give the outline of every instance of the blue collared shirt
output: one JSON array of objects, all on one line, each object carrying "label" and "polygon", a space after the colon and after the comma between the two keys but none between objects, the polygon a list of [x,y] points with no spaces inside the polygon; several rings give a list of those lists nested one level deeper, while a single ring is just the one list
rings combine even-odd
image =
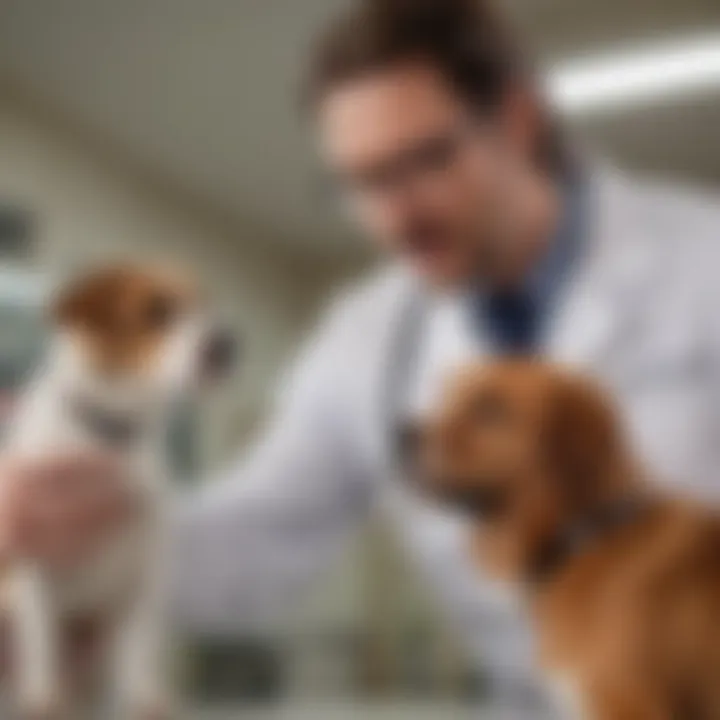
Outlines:
[{"label": "blue collared shirt", "polygon": [[585,190],[583,180],[575,175],[566,185],[562,217],[557,233],[544,257],[519,288],[499,291],[481,291],[473,294],[472,307],[474,321],[484,336],[489,338],[495,352],[499,354],[534,354],[542,348],[546,329],[553,312],[556,300],[570,276],[583,244],[583,237],[586,231]]}]

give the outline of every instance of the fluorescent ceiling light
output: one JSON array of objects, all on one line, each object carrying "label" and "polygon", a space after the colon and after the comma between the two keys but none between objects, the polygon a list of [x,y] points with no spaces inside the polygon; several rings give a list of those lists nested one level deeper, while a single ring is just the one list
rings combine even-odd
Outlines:
[{"label": "fluorescent ceiling light", "polygon": [[621,51],[601,57],[570,61],[550,69],[548,80],[550,93],[560,109],[570,115],[594,114],[631,108],[648,104],[658,100],[673,99],[713,89],[720,89],[720,35],[675,41],[659,45],[641,47],[631,51]]}]

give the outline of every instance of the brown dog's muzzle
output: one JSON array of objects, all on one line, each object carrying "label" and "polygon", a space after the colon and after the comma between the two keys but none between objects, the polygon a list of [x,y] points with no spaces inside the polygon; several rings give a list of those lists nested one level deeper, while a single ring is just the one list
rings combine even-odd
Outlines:
[{"label": "brown dog's muzzle", "polygon": [[405,477],[436,502],[477,519],[491,520],[501,515],[508,509],[508,494],[505,483],[496,480],[483,482],[478,478],[465,478],[435,477],[423,467],[422,456],[424,433],[420,425],[410,422],[402,425],[398,430],[396,441],[399,465]]}]

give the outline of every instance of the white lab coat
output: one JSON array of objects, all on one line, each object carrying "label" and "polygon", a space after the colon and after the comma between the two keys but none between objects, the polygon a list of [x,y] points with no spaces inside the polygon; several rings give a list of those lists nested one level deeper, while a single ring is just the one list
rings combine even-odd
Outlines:
[{"label": "white lab coat", "polygon": [[[273,426],[256,449],[228,470],[226,479],[192,500],[179,527],[175,561],[175,599],[180,617],[194,627],[224,632],[254,624],[292,603],[303,586],[338,553],[374,503],[381,503],[396,524],[411,556],[473,652],[506,674],[529,666],[530,644],[521,618],[468,561],[465,526],[422,501],[391,470],[386,415],[386,380],[403,308],[416,287],[414,278],[395,266],[375,276],[337,303],[305,350],[284,393]],[[720,325],[720,209],[713,199],[655,185],[636,184],[614,170],[598,169],[591,179],[588,248],[560,304],[546,345],[549,358],[589,368],[617,393],[638,447],[662,480],[710,499],[720,498]],[[442,302],[430,313],[418,348],[417,391],[409,403],[428,404],[441,375],[458,360],[486,352],[481,341],[470,344],[453,325],[452,312]]]}]

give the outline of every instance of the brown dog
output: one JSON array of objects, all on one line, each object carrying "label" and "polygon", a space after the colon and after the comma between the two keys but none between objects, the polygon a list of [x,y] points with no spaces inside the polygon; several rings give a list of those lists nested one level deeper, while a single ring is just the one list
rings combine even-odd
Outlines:
[{"label": "brown dog", "polygon": [[472,548],[483,570],[516,584],[526,596],[538,634],[541,665],[550,679],[563,690],[577,716],[601,720],[709,720],[720,718],[720,519],[710,512],[664,496],[649,487],[626,444],[616,413],[604,394],[588,380],[536,362],[520,361],[468,369],[454,382],[439,412],[423,433],[417,458],[432,494],[462,509],[477,521]]}]

